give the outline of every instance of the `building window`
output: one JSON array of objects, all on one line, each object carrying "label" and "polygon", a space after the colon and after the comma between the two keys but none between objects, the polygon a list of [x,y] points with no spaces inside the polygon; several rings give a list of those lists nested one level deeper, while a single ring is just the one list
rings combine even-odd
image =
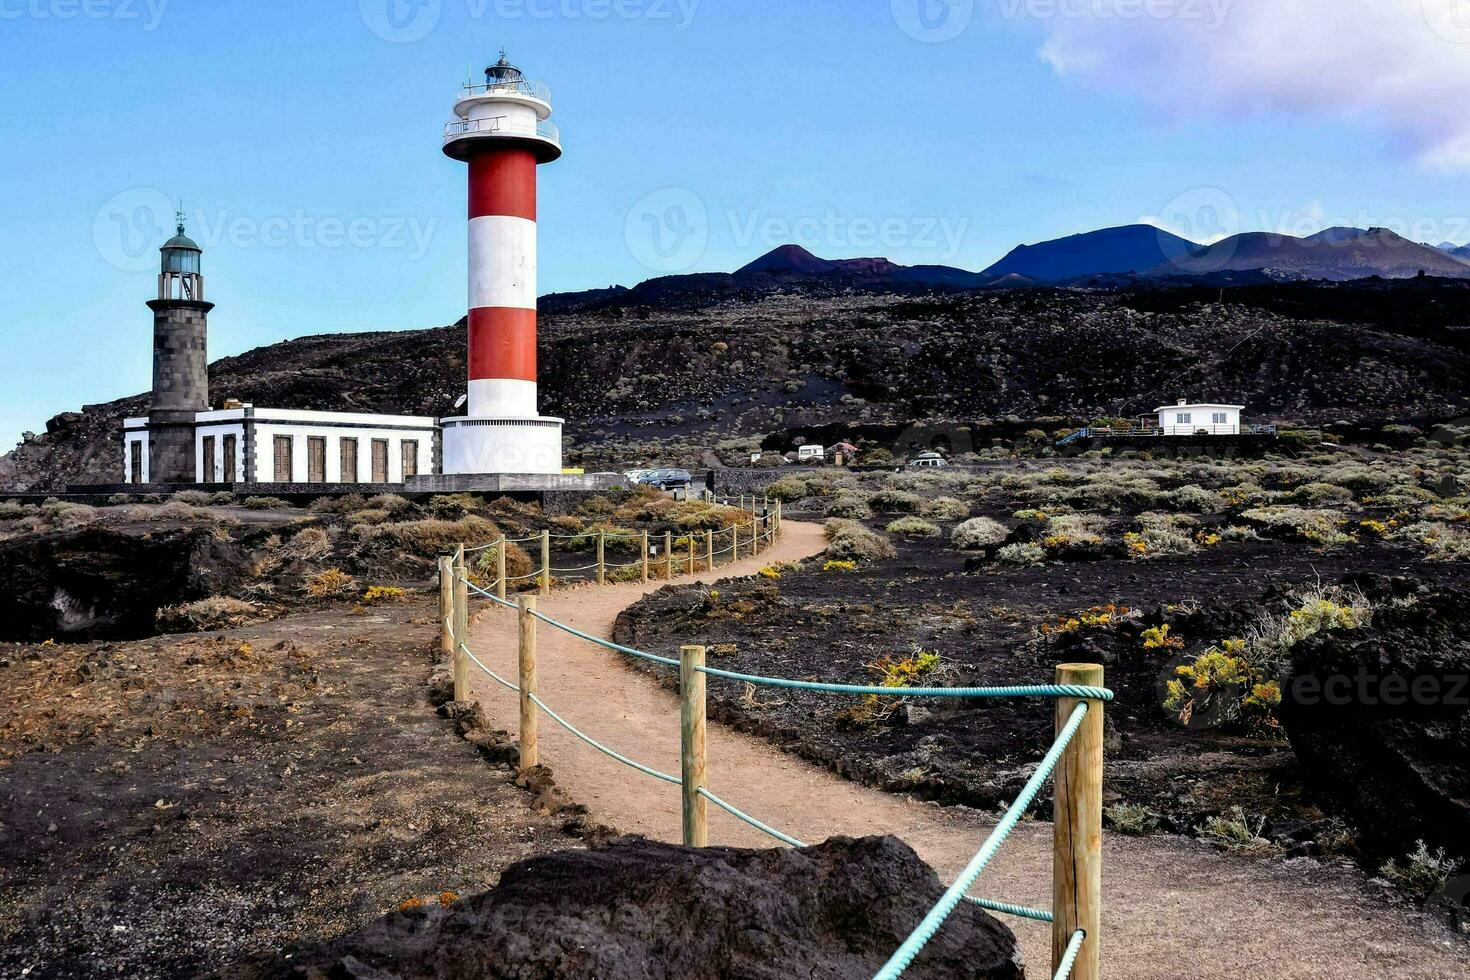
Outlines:
[{"label": "building window", "polygon": [[225,435],[222,440],[223,450],[223,481],[231,484],[237,482],[238,476],[237,449],[237,435]]},{"label": "building window", "polygon": [[417,440],[402,440],[401,447],[402,476],[405,483],[409,477],[417,475],[417,468],[419,444]]},{"label": "building window", "polygon": [[384,439],[373,439],[372,444],[372,481],[376,483],[388,483],[388,463],[389,441]]},{"label": "building window", "polygon": [[311,483],[326,483],[326,438],[313,436],[308,438],[308,473],[307,480]]},{"label": "building window", "polygon": [[139,484],[143,483],[142,470],[142,454],[143,444],[140,439],[130,443],[130,483]]},{"label": "building window", "polygon": [[205,436],[202,440],[201,483],[212,483],[216,481],[217,470],[215,449],[217,440],[212,436]]},{"label": "building window", "polygon": [[358,440],[354,438],[341,438],[339,450],[340,462],[340,482],[350,484],[358,483]]},{"label": "building window", "polygon": [[278,435],[274,437],[274,482],[279,483],[293,483],[293,437]]},{"label": "building window", "polygon": [[1176,413],[1176,424],[1185,425],[1190,424],[1192,419],[1192,413]]},{"label": "building window", "polygon": [[1227,424],[1227,414],[1222,412],[1213,414],[1213,423],[1217,425],[1223,425]]}]

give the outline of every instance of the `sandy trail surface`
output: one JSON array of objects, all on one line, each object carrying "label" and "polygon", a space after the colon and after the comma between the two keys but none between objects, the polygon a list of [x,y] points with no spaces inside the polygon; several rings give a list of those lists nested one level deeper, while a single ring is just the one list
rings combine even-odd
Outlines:
[{"label": "sandy trail surface", "polygon": [[[1180,838],[1130,838],[1110,834],[1105,838],[1103,967],[1109,976],[1171,980],[1178,978],[1470,978],[1469,946],[1426,919],[1392,907],[1365,891],[1359,875],[1305,861],[1267,863],[1228,855]],[[946,808],[856,784],[782,751],[767,741],[711,723],[708,735],[710,791],[800,840],[891,833],[904,839],[948,881],[958,874],[994,825],[992,817],[964,808]],[[622,656],[541,623],[538,630],[538,693],[551,708],[588,734],[640,762],[676,776],[680,770],[678,696],[626,664]],[[621,830],[671,842],[681,839],[679,789],[618,764],[570,735],[543,715],[539,727],[540,760],[554,770],[558,784],[590,809],[593,818]],[[1040,908],[1050,907],[1051,825],[1037,821],[1018,827],[971,893]],[[541,599],[541,612],[587,633],[607,637],[619,612],[662,583],[573,588]],[[757,556],[675,584],[753,574],[767,563],[811,557],[826,546],[820,526],[788,520],[776,545]],[[516,673],[515,612],[487,603],[472,632],[472,648],[488,665],[512,679]],[[493,723],[511,732],[518,726],[516,697],[472,668],[474,693]],[[1005,918],[1022,943],[1031,976],[1049,975],[1049,925]],[[772,839],[710,806],[711,843],[753,847],[773,846]]]}]

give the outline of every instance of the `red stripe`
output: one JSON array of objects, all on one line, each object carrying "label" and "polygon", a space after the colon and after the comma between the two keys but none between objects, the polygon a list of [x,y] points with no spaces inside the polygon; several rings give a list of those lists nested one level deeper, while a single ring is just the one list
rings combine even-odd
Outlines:
[{"label": "red stripe", "polygon": [[536,158],[529,149],[502,146],[485,148],[469,158],[469,218],[495,215],[520,217],[536,221]]},{"label": "red stripe", "polygon": [[469,380],[512,379],[535,382],[537,378],[536,310],[504,307],[484,307],[469,311]]}]

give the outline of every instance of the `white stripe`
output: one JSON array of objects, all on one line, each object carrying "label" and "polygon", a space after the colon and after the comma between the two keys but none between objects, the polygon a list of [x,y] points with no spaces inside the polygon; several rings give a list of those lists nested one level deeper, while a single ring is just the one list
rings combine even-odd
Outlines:
[{"label": "white stripe", "polygon": [[488,307],[536,309],[536,269],[537,235],[535,222],[525,218],[509,216],[484,216],[471,219],[469,225],[469,309]]},{"label": "white stripe", "polygon": [[537,415],[537,382],[514,379],[476,379],[469,382],[467,416],[474,418],[499,417],[524,417]]}]

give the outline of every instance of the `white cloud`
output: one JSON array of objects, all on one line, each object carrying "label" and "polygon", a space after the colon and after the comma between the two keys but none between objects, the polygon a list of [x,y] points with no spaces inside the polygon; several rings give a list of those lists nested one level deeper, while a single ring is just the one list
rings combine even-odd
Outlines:
[{"label": "white cloud", "polygon": [[1470,115],[1464,108],[1470,89],[1470,0],[999,0],[1003,9],[1038,23],[1047,34],[1040,56],[1058,72],[1133,92],[1176,112],[1212,111],[1231,114],[1269,111],[1345,120],[1385,128],[1421,163],[1436,168],[1470,169]]}]

